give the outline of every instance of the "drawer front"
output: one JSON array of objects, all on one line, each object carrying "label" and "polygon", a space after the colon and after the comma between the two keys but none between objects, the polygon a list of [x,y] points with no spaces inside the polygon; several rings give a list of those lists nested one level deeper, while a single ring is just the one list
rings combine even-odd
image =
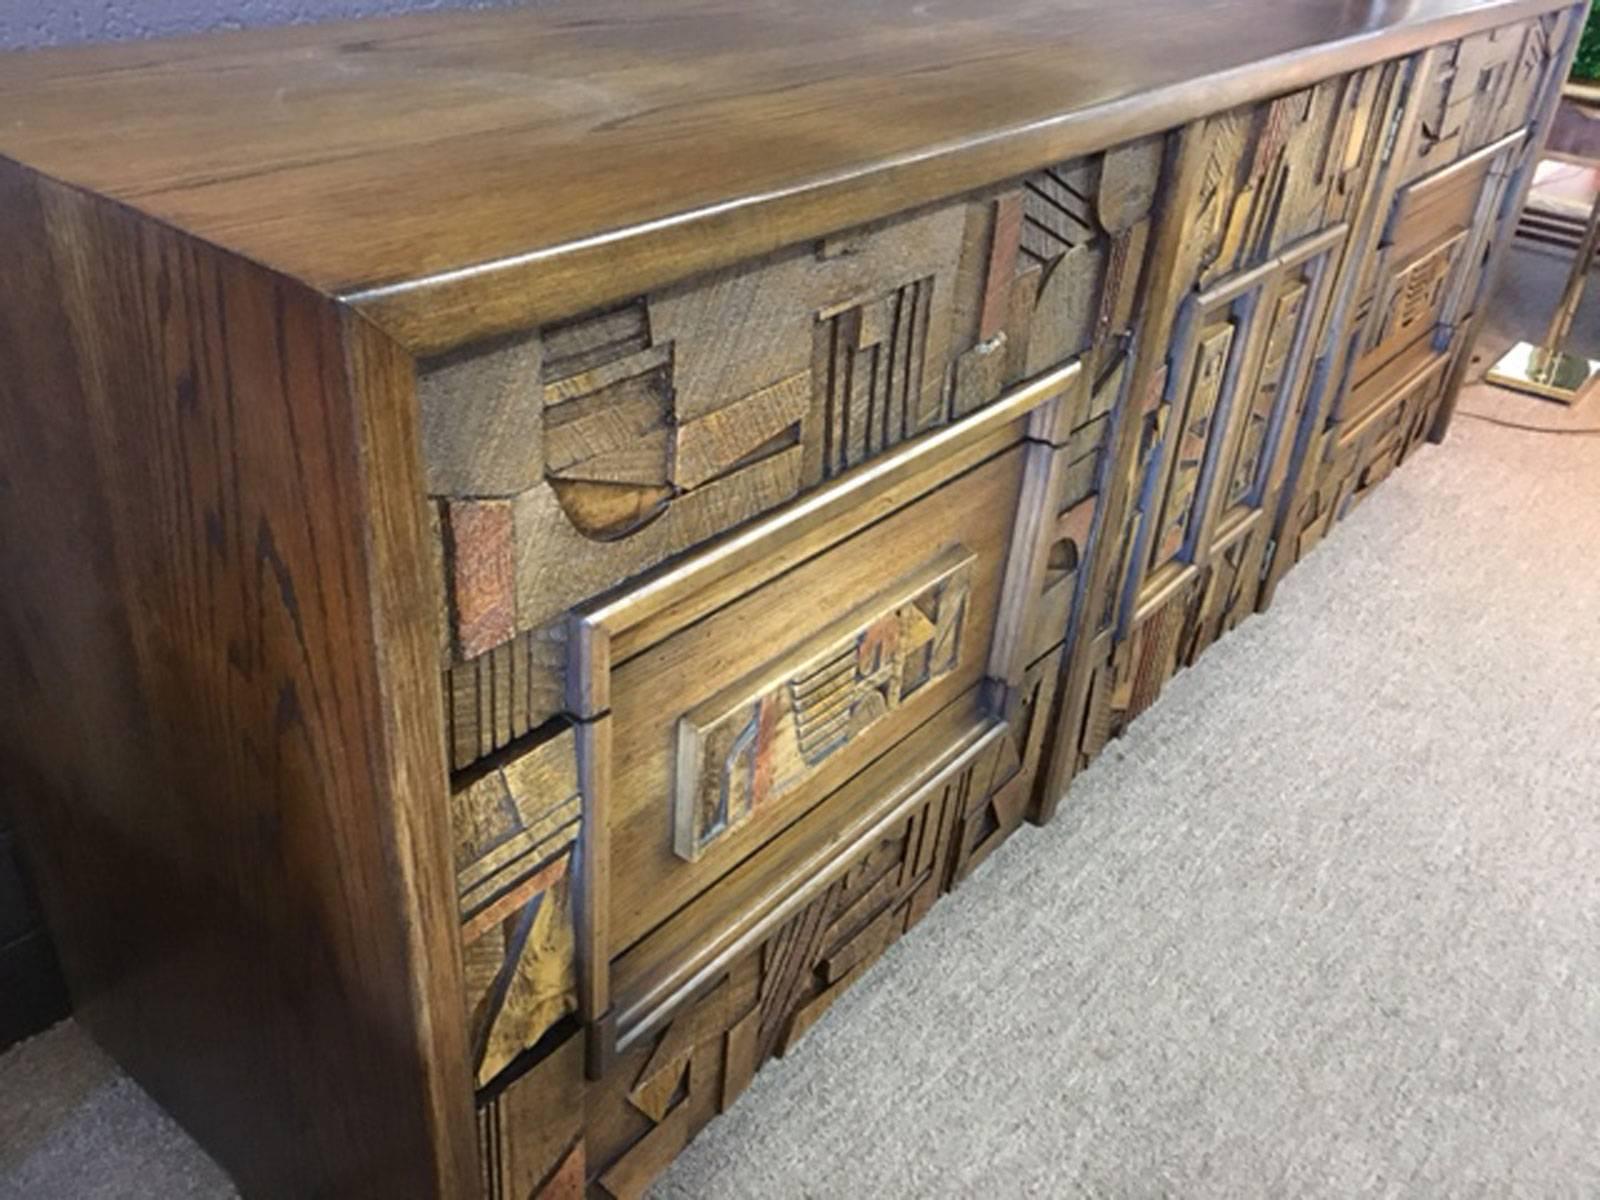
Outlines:
[{"label": "drawer front", "polygon": [[[610,1006],[610,965],[671,921],[677,930],[674,969],[706,951],[724,914],[701,899],[735,872],[769,872],[796,854],[795,830],[820,807],[877,771],[857,803],[875,805],[953,747],[1000,723],[1013,730],[1003,772],[1008,782],[1037,765],[1032,709],[1050,700],[1031,652],[1039,644],[1038,613],[1051,612],[1062,520],[1057,516],[1065,456],[1048,438],[1084,398],[1075,364],[1013,390],[991,408],[843,476],[831,487],[577,612],[569,631],[569,708],[579,716],[580,788],[586,793],[581,945],[593,975],[584,1016],[598,1021]],[[975,856],[1019,824],[1030,792],[1020,781],[984,813],[971,850]],[[927,752],[896,761],[900,747],[940,729]],[[836,848],[824,838],[818,870]]]},{"label": "drawer front", "polygon": [[1022,480],[1023,448],[1018,446],[905,509],[753,591],[615,669],[612,680],[612,951],[620,952],[854,773],[983,677],[996,622],[1007,551]]},{"label": "drawer front", "polygon": [[438,622],[452,766],[464,771],[564,711],[567,658],[562,634],[571,611],[865,466],[997,404],[1006,390],[1062,367],[1111,325],[1127,326],[1141,275],[1166,139],[1158,136],[996,185],[964,198],[803,244],[630,298],[622,303],[419,363],[416,382],[441,599]]},{"label": "drawer front", "polygon": [[971,692],[804,814],[768,850],[750,857],[619,958],[615,966],[615,1037],[620,1052],[669,1020],[743,958],[773,961],[760,1058],[783,1051],[879,952],[919,918],[982,855],[994,803],[1006,808],[1004,777],[1013,765],[1013,727],[984,714],[981,697]]}]

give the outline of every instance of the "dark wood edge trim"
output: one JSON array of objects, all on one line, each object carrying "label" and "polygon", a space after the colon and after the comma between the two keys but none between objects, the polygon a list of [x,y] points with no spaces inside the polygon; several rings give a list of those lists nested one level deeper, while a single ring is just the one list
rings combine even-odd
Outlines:
[{"label": "dark wood edge trim", "polygon": [[360,313],[339,308],[351,400],[357,411],[363,485],[370,518],[367,529],[374,644],[379,648],[378,680],[382,735],[393,777],[386,842],[393,866],[392,884],[400,898],[406,949],[413,962],[409,983],[441,1196],[472,1196],[478,1173],[466,1011],[465,975],[450,849],[448,759],[442,720],[444,701],[431,616],[439,611],[431,565],[419,415],[415,400],[415,364],[408,354]]},{"label": "dark wood edge trim", "polygon": [[[305,556],[347,557],[349,594],[361,597],[353,704],[370,735],[362,753],[341,745],[345,765],[375,797],[373,853],[352,866],[377,884],[357,905],[353,891],[338,898],[372,944],[367,966],[381,967],[391,950],[404,968],[368,979],[351,969],[337,998],[343,1012],[362,1024],[377,1027],[404,1090],[374,1099],[403,1112],[409,1144],[389,1146],[421,1193],[465,1200],[477,1192],[476,1138],[467,1057],[463,974],[450,868],[442,700],[432,619],[437,610],[427,549],[419,423],[414,411],[412,359],[366,316],[292,278],[115,201],[0,156],[0,178],[35,195],[43,225],[63,224],[47,249],[59,277],[71,280],[77,267],[60,258],[67,243],[102,266],[116,253],[129,256],[118,284],[136,288],[163,266],[149,248],[165,249],[200,286],[228,288],[271,302],[280,327],[291,308],[307,353],[319,355],[320,384],[335,401],[322,434],[350,501],[333,514],[340,545],[313,544]],[[256,1130],[249,1154],[211,1142],[216,1126],[197,1116],[205,1080],[180,1090],[170,1086],[183,1067],[180,1054],[152,1073],[162,1051],[174,1051],[168,1027],[146,1040],[151,1022],[120,997],[92,993],[78,1017],[154,1096],[182,1116],[240,1175],[270,1179],[260,1163],[309,1156],[316,1165],[317,1148],[276,1141],[278,1128]],[[224,343],[207,347],[219,355],[267,340],[246,319],[203,330],[185,313],[172,316],[195,342],[221,337]],[[251,1023],[253,1012],[212,1008],[218,1024],[242,1042],[278,1036]],[[367,1113],[347,1113],[353,1157],[361,1151]],[[111,321],[91,328],[113,344],[127,332]],[[256,915],[224,909],[221,926],[238,928]],[[295,396],[285,375],[253,382]],[[277,996],[275,1018],[306,1022],[310,1009],[287,1013]],[[223,372],[208,380],[213,397],[234,386]],[[229,463],[235,478],[251,459],[247,445]],[[241,690],[270,685],[241,671]],[[250,485],[259,489],[268,469],[254,463]],[[364,1168],[359,1162],[325,1164],[331,1173]],[[253,882],[227,878],[221,893]],[[142,397],[118,395],[119,406],[135,405]],[[310,853],[309,845],[284,841],[297,854]],[[92,963],[67,965],[79,973],[99,969]],[[323,787],[325,775],[313,775],[306,786]],[[152,394],[166,385],[150,376]],[[91,224],[98,234],[76,241]],[[94,369],[74,361],[73,373]]]}]

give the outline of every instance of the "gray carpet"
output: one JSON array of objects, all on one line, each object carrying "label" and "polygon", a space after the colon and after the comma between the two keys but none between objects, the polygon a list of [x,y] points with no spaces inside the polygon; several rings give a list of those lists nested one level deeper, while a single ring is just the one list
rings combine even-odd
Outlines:
[{"label": "gray carpet", "polygon": [[[897,947],[662,1177],[658,1197],[1434,1195],[1586,1196],[1600,1194],[1600,582],[1600,438],[1539,436],[1463,419],[1446,449],[1425,448],[1285,582],[1274,609],[1218,646],[1080,780],[1053,826],[1023,832]],[[219,1171],[69,1024],[0,1057],[0,1198],[221,1197],[233,1194]],[[1600,398],[1577,414],[1476,389],[1462,409],[1545,423],[1600,425]]]}]

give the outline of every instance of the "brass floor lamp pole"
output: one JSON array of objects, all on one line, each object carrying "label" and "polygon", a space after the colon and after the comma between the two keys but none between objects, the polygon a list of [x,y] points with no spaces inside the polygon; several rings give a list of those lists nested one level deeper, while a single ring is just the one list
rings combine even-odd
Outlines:
[{"label": "brass floor lamp pole", "polygon": [[1570,405],[1581,400],[1600,374],[1600,363],[1563,350],[1583,295],[1590,267],[1600,242],[1600,194],[1597,194],[1564,291],[1542,345],[1520,342],[1487,372],[1486,379],[1491,383]]}]

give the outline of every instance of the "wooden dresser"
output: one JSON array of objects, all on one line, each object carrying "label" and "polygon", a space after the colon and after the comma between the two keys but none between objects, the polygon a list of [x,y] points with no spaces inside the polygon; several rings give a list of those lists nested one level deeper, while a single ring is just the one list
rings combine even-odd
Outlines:
[{"label": "wooden dresser", "polygon": [[633,1197],[895,941],[1014,832],[1070,803],[1070,780],[1215,641],[1270,600],[1278,580],[1422,441],[1444,433],[1484,295],[1527,182],[1584,10],[1543,0],[769,0],[563,0],[535,11],[447,15],[0,57],[0,750],[82,1022],[256,1197]]}]

